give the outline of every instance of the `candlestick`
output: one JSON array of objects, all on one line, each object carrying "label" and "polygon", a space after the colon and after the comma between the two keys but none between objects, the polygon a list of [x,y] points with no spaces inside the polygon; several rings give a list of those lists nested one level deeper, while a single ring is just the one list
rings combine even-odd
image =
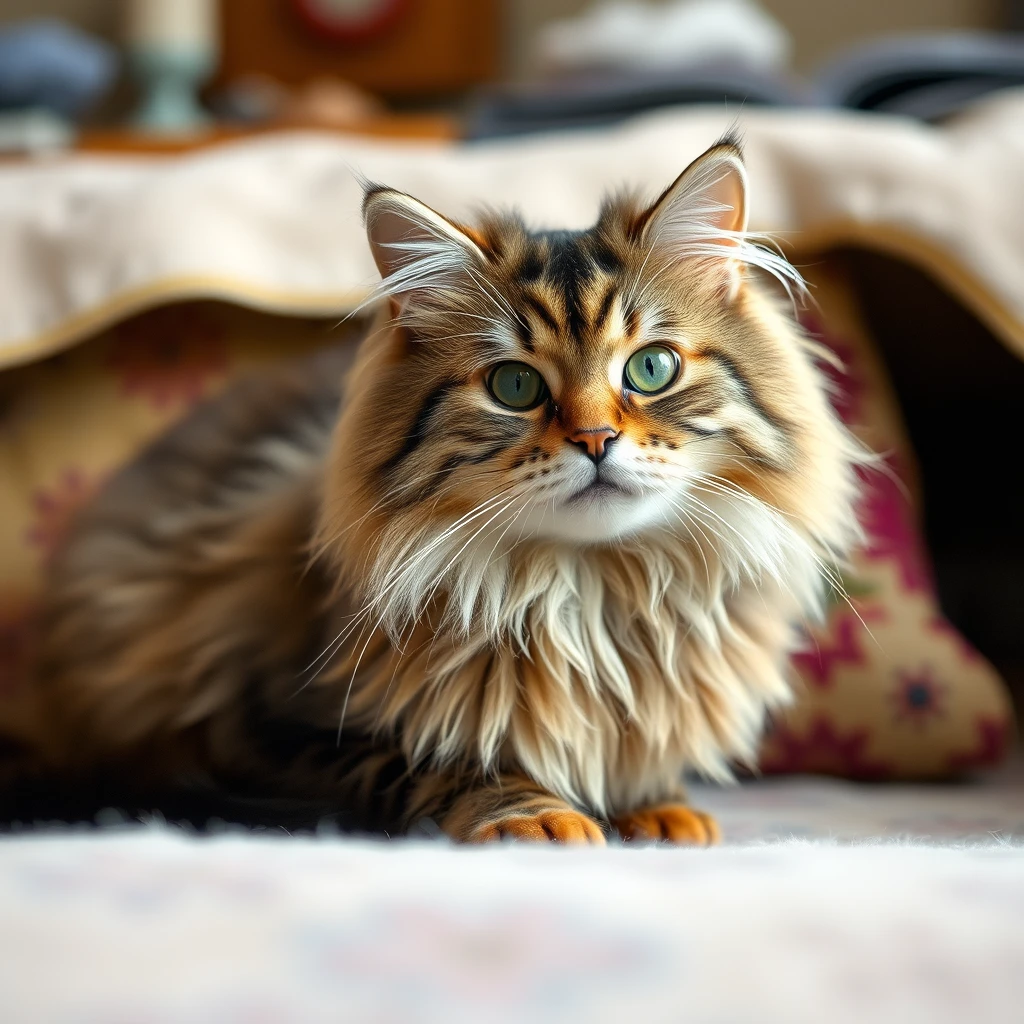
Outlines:
[{"label": "candlestick", "polygon": [[181,132],[193,129],[209,120],[198,103],[197,89],[208,78],[215,65],[217,43],[216,0],[126,0],[126,34],[130,61],[142,86],[143,97],[135,117],[136,124],[145,130],[161,132]]}]

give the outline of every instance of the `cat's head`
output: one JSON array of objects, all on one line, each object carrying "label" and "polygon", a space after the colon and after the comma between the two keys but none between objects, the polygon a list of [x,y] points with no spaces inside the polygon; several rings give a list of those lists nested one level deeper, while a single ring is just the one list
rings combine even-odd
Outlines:
[{"label": "cat's head", "polygon": [[727,137],[696,160],[649,205],[630,195],[607,200],[594,227],[584,231],[530,231],[517,215],[488,215],[472,226],[458,224],[407,195],[385,187],[367,187],[363,215],[392,318],[362,349],[336,445],[334,518],[327,533],[340,535],[348,514],[429,545],[432,534],[450,559],[481,545],[493,551],[514,540],[534,539],[571,545],[613,544],[654,531],[676,530],[685,543],[708,535],[730,542],[713,509],[726,489],[793,513],[794,494],[809,487],[847,487],[846,465],[838,455],[843,440],[798,329],[756,278],[767,271],[789,287],[801,287],[798,273],[773,251],[756,244],[747,233],[747,183],[739,145]]}]

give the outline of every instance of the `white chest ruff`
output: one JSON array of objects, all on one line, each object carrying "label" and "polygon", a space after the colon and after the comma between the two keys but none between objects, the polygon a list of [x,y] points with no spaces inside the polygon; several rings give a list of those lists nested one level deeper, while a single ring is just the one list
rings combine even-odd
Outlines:
[{"label": "white chest ruff", "polygon": [[670,796],[686,767],[717,778],[728,777],[730,761],[753,760],[766,709],[787,700],[786,661],[795,639],[793,624],[818,610],[822,587],[817,557],[810,545],[772,510],[757,514],[722,506],[722,516],[731,515],[736,542],[725,547],[684,543],[674,533],[657,533],[605,548],[548,544],[506,553],[475,568],[472,551],[452,567],[447,589],[451,638],[434,649],[421,695],[406,703],[403,717],[415,738],[409,745],[419,757],[432,750],[440,760],[470,759],[486,771],[521,769],[550,791],[600,814]]}]

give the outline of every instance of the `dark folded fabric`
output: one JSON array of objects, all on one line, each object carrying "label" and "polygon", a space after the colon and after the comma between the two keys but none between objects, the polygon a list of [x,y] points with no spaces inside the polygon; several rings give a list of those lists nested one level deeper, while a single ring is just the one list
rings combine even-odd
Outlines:
[{"label": "dark folded fabric", "polygon": [[595,73],[520,86],[491,88],[478,94],[468,117],[468,139],[478,139],[564,129],[594,127],[615,123],[635,114],[663,107],[693,104],[721,104],[739,111],[744,105],[797,106],[813,101],[808,88],[797,80],[741,67],[710,66],[652,73],[632,72]]},{"label": "dark folded fabric", "polygon": [[1024,34],[953,33],[924,36],[888,38],[852,49],[825,67],[816,78],[818,99],[823,105],[904,114],[927,120],[937,120],[957,110],[987,93],[1004,88],[1024,85]]},{"label": "dark folded fabric", "polygon": [[960,33],[952,34],[889,38],[853,48],[829,64],[811,82],[740,66],[707,65],[646,73],[638,71],[599,72],[519,86],[493,87],[477,94],[468,118],[468,138],[476,139],[606,125],[660,107],[694,104],[719,104],[738,111],[745,106],[818,106],[902,114],[929,121],[939,120],[997,89],[1024,86],[1024,35]]}]

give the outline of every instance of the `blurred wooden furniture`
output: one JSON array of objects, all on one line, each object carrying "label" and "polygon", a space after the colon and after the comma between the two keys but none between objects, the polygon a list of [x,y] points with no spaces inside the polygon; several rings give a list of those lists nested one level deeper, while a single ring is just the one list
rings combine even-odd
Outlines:
[{"label": "blurred wooden furniture", "polygon": [[362,40],[343,41],[317,31],[301,13],[295,0],[221,0],[221,52],[216,84],[224,84],[245,74],[263,74],[292,86],[324,75],[343,78],[387,99],[408,100],[448,96],[497,76],[499,67],[500,0],[409,0],[378,32]]},{"label": "blurred wooden furniture", "polygon": [[[139,133],[127,128],[110,128],[86,130],[79,135],[73,148],[78,152],[154,155],[180,153],[222,143],[271,134],[286,134],[304,130],[302,125],[254,127],[215,125],[194,134],[184,135],[158,135]],[[333,135],[416,140],[454,141],[461,137],[461,125],[458,119],[441,114],[383,114],[344,130],[313,127],[307,129]]]}]

